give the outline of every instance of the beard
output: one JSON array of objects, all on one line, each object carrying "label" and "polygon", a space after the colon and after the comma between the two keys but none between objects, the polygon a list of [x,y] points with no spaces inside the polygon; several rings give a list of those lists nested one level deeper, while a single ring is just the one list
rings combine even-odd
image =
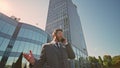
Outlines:
[{"label": "beard", "polygon": [[60,41],[64,38],[60,37],[56,37],[56,39],[58,42],[62,42]]}]

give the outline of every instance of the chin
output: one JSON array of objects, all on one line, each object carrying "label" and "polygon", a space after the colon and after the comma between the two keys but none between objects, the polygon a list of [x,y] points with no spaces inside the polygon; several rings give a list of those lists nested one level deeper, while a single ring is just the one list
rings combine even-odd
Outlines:
[{"label": "chin", "polygon": [[59,42],[61,39],[58,39]]}]

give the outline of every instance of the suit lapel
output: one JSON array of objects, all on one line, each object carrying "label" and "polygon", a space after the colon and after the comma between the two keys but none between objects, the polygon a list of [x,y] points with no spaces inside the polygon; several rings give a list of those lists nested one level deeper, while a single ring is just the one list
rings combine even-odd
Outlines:
[{"label": "suit lapel", "polygon": [[61,48],[57,48],[54,43],[51,43],[52,46],[55,53],[58,55],[60,52],[63,53],[65,47],[61,42],[60,47]]},{"label": "suit lapel", "polygon": [[58,54],[59,53],[59,49],[56,47],[54,43],[52,43],[52,47],[53,47],[55,53]]}]

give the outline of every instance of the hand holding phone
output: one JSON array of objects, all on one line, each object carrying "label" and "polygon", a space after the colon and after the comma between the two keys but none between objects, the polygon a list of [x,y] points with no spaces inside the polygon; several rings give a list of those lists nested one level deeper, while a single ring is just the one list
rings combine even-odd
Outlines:
[{"label": "hand holding phone", "polygon": [[66,38],[62,38],[61,41],[64,45],[67,45],[68,43]]}]

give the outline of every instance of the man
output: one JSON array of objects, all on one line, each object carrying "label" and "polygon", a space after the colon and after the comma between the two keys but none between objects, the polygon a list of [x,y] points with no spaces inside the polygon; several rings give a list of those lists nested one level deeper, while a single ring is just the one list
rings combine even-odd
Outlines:
[{"label": "man", "polygon": [[31,51],[30,50],[30,54],[25,54],[24,52],[23,56],[30,62],[30,67],[33,68],[69,68],[68,59],[74,59],[75,57],[75,55],[71,47],[70,42],[69,44],[65,38],[64,38],[63,34],[63,30],[61,29],[57,29],[53,32],[52,37],[53,35],[53,40],[49,43],[47,43],[43,45],[40,57],[40,59],[38,60],[35,59]]}]

